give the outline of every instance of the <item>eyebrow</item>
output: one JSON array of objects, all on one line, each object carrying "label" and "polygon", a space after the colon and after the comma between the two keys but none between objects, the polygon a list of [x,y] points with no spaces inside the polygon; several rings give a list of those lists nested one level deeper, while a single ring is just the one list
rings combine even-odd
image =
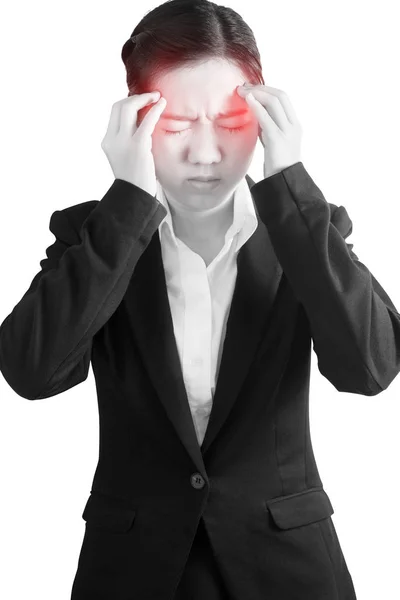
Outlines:
[{"label": "eyebrow", "polygon": [[[162,113],[160,118],[163,119],[170,120],[185,121],[189,121],[193,122],[199,119],[194,119],[187,116],[178,115],[170,113]],[[229,111],[225,113],[218,113],[216,118],[228,118],[249,113],[248,109],[243,108],[237,110]]]}]

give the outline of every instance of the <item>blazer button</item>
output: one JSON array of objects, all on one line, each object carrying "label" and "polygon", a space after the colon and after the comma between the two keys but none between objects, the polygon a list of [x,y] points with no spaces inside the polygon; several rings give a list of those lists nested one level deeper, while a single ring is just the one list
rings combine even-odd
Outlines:
[{"label": "blazer button", "polygon": [[205,484],[205,480],[204,479],[200,473],[197,472],[192,474],[190,479],[191,483],[191,484],[194,488],[199,489],[203,488]]}]

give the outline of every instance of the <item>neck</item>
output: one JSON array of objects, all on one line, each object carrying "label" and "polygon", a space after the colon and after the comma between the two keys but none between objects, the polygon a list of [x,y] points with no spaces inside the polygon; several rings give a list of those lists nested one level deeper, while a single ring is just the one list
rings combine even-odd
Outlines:
[{"label": "neck", "polygon": [[188,209],[167,197],[173,223],[175,235],[180,239],[185,240],[191,240],[200,242],[224,237],[226,232],[232,224],[233,220],[234,206],[234,193],[225,201],[215,207],[201,211],[195,211]]}]

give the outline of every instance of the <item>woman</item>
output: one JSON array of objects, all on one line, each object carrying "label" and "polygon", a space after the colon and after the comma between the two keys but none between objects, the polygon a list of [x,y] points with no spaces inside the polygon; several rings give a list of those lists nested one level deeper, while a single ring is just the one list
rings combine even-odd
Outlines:
[{"label": "woman", "polygon": [[[334,511],[320,478],[312,449],[308,415],[311,338],[321,372],[338,390],[374,396],[388,387],[400,369],[400,315],[383,289],[345,241],[353,226],[345,208],[327,203],[300,161],[301,128],[286,93],[264,85],[259,55],[252,31],[234,10],[203,0],[172,0],[157,7],[143,18],[122,50],[130,96],[114,104],[103,145],[116,179],[103,198],[54,211],[49,225],[56,238],[29,289],[0,328],[0,364],[4,377],[19,395],[34,400],[57,395],[86,380],[91,361],[96,381],[100,423],[100,456],[83,516],[86,528],[71,596],[73,600],[248,600],[352,600],[356,595],[331,516]],[[264,178],[256,184],[246,175],[258,138],[264,147]],[[240,86],[248,81],[253,97]]]}]

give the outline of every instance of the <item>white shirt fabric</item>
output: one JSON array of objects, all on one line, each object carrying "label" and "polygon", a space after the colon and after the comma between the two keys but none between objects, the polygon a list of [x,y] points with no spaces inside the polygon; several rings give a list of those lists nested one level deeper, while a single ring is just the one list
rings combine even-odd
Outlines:
[{"label": "white shirt fabric", "polygon": [[162,187],[157,179],[156,199],[168,210],[158,229],[169,301],[177,347],[190,408],[199,444],[203,441],[211,411],[229,312],[237,275],[236,256],[242,246],[252,235],[257,227],[257,219],[250,190],[244,177],[234,192],[234,212],[233,223],[226,233],[224,245],[217,257],[207,266],[201,256],[193,251],[183,242],[175,236],[170,208]]}]

